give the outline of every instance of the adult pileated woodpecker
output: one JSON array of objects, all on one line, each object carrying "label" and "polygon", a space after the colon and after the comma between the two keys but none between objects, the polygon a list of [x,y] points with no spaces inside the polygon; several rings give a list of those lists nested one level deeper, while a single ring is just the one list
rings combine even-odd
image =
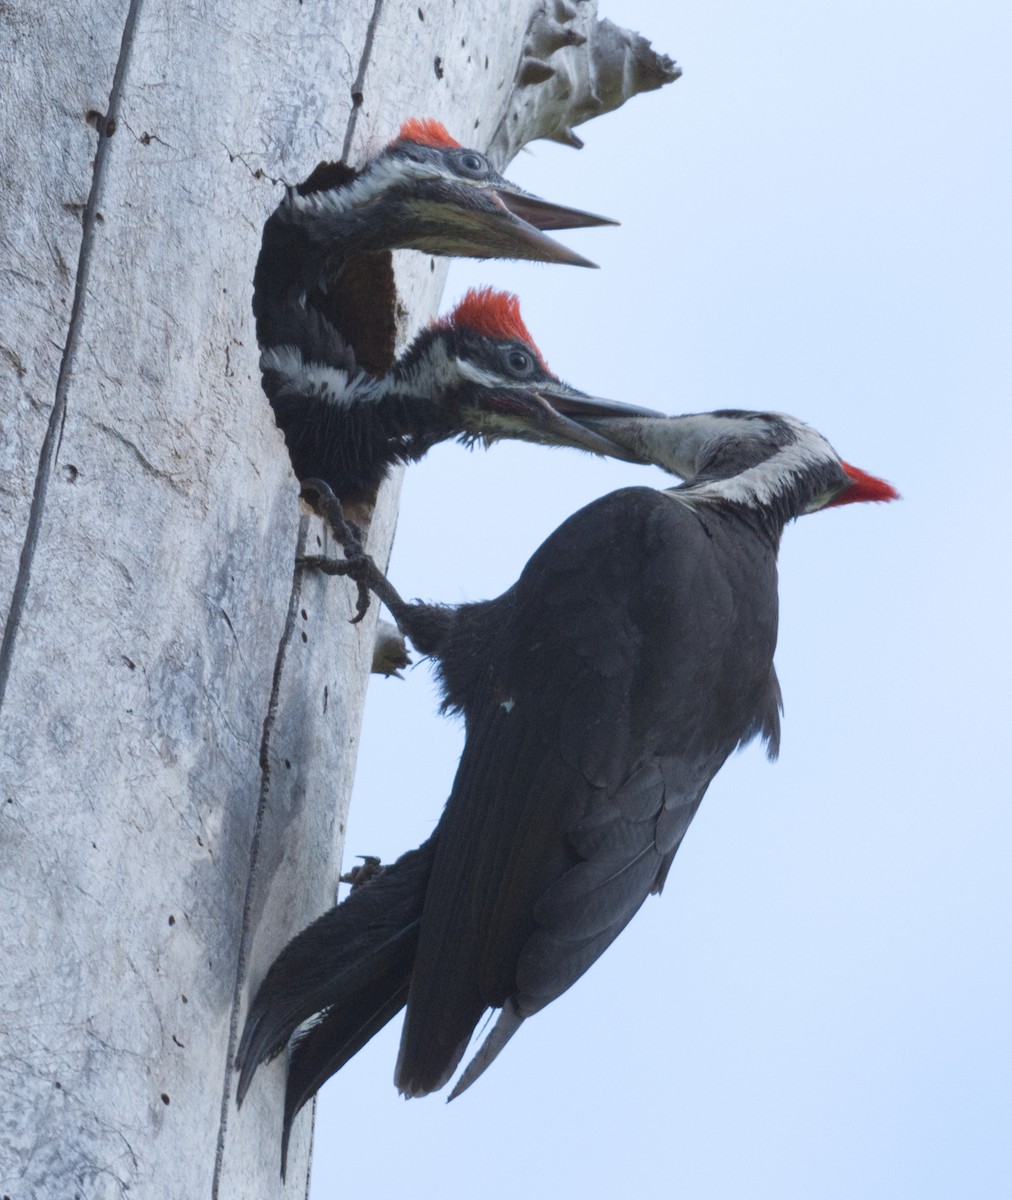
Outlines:
[{"label": "adult pileated woodpecker", "polygon": [[250,1008],[238,1056],[240,1101],[258,1064],[281,1051],[299,1024],[317,1015],[290,1053],[283,1145],[297,1111],[403,1004],[407,1006],[395,1081],[407,1097],[430,1093],[447,1083],[486,1009],[502,1008],[498,1022],[455,1086],[451,1099],[475,1081],[525,1019],[568,989],[618,935],[649,894],[660,891],[680,843],[710,781],[733,749],[760,735],[771,759],[778,753],[780,692],[772,661],[777,634],[777,552],[782,530],[792,518],[833,505],[896,498],[892,486],[845,464],[817,432],[793,418],[769,413],[727,411],[669,418],[602,421],[610,437],[686,481],[668,491],[627,487],[591,504],[566,521],[536,552],[513,587],[496,600],[453,608],[403,603],[379,577],[375,588],[420,650],[438,657],[447,708],[465,714],[467,739],[450,797],[432,838],[366,883],[295,938],[272,965]]},{"label": "adult pileated woodpecker", "polygon": [[604,417],[650,412],[583,394],[562,382],[549,371],[522,320],[516,296],[484,289],[470,291],[449,315],[422,332],[389,373],[377,379],[359,370],[351,351],[326,321],[296,314],[301,345],[279,345],[262,356],[264,384],[299,480],[322,479],[344,503],[369,500],[392,464],[418,460],[437,442],[457,437],[467,442],[513,438],[551,445],[569,446],[622,458],[633,457],[588,422]]},{"label": "adult pileated woodpecker", "polygon": [[[391,293],[380,297],[387,309],[384,330],[389,335],[392,354],[392,285],[388,251],[403,247],[431,254],[480,258],[513,258],[587,266],[595,265],[539,231],[612,224],[610,219],[550,203],[526,193],[501,176],[480,152],[460,146],[438,122],[413,120],[404,123],[397,138],[359,172],[337,163],[321,167],[300,187],[292,188],[266,223],[254,278],[253,307],[260,346],[277,346],[291,336],[291,311],[307,306],[321,310],[373,371],[387,369],[389,361],[370,361],[358,341],[374,341],[379,313],[369,300],[376,291]],[[367,287],[357,280],[366,262]]]}]

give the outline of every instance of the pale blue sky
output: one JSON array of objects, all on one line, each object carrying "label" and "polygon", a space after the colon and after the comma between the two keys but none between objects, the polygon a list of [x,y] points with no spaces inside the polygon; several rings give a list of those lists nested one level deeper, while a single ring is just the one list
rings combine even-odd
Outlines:
[{"label": "pale blue sky", "polygon": [[[729,762],[711,788],[664,889],[573,990],[527,1024],[480,1083],[456,1102],[400,1100],[392,1085],[399,1019],[323,1090],[317,1121],[313,1200],[364,1191],[373,1197],[616,1197],[672,1194],[702,1200],[1012,1197],[1012,786],[1009,763],[1010,581],[1006,502],[1012,368],[1012,174],[1009,142],[1012,11],[1007,4],[815,3],[601,3],[602,15],[639,29],[683,65],[682,80],[584,128],[583,152],[538,144],[509,173],[536,193],[620,218],[622,228],[565,235],[601,272],[487,263],[454,265],[443,307],[474,282],[512,288],[552,369],[586,390],[674,412],[729,407],[781,408],[813,423],[849,461],[895,482],[904,502],[816,513],[787,530],[781,560],[780,674],[786,705],[781,761],[771,768],[754,747]],[[391,577],[404,594],[454,602],[499,594],[547,534],[580,505],[626,483],[665,483],[661,474],[567,453],[508,446],[471,454],[449,445],[407,472]],[[448,793],[461,743],[460,727],[436,716],[432,676],[421,666],[406,681],[373,682],[345,853],[393,857],[426,837]]]}]

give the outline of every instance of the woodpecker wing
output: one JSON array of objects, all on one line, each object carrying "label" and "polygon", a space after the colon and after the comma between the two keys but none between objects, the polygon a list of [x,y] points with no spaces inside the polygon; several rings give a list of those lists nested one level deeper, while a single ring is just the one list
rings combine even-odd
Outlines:
[{"label": "woodpecker wing", "polygon": [[[638,488],[615,493],[568,520],[534,556],[514,588],[479,614],[459,613],[461,647],[469,651],[467,624],[482,620],[484,686],[458,682],[454,645],[442,654],[449,699],[464,698],[469,733],[453,790],[437,831],[437,845],[424,908],[396,1079],[409,1096],[436,1090],[452,1073],[485,1009],[504,1005],[503,1029],[462,1077],[458,1092],[477,1077],[521,1020],[567,990],[616,937],[651,891],[657,891],[708,783],[733,747],[753,732],[777,735],[768,713],[777,693],[771,665],[776,621],[774,549],[756,539],[755,553],[741,553],[715,513],[700,515],[666,494]],[[738,588],[738,572],[752,573],[751,590]]]},{"label": "woodpecker wing", "polygon": [[[358,373],[359,369],[353,348],[326,317],[315,309],[294,305],[277,312],[272,330],[271,350],[289,345],[296,350],[303,363],[323,365],[342,371],[350,377]],[[264,387],[269,398],[273,398],[273,391],[287,381],[265,376]]]}]

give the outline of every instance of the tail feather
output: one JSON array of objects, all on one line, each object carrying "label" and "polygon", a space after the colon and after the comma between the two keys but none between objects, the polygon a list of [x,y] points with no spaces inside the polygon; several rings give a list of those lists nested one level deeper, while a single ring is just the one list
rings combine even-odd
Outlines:
[{"label": "tail feather", "polygon": [[[419,925],[435,844],[432,838],[416,850],[410,851],[300,933],[275,960],[251,1004],[236,1058],[238,1072],[237,1103],[241,1105],[259,1065],[281,1052],[298,1026],[315,1014],[326,1011],[327,1045],[354,1046],[323,1078],[332,1073],[401,1007],[389,1008],[399,988],[406,992],[413,965]],[[388,1012],[377,1024],[379,1012]]]},{"label": "tail feather", "polygon": [[401,1010],[406,1002],[417,937],[417,923],[404,935],[401,960],[391,963],[384,977],[372,980],[367,995],[354,997],[338,1008],[330,1008],[293,1043],[288,1069],[281,1148],[281,1177],[285,1178],[289,1142],[292,1126],[297,1114],[327,1080],[342,1067]]}]

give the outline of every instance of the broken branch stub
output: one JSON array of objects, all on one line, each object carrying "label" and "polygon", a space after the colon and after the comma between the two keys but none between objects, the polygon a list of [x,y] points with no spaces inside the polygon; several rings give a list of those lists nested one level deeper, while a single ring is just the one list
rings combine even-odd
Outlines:
[{"label": "broken branch stub", "polygon": [[500,167],[509,162],[524,145],[541,137],[579,148],[584,144],[573,131],[573,127],[620,106],[637,93],[657,89],[682,75],[676,61],[655,51],[648,40],[636,32],[621,28],[606,19],[598,20],[595,0],[549,0],[531,18],[510,104],[492,139],[488,154]]}]

